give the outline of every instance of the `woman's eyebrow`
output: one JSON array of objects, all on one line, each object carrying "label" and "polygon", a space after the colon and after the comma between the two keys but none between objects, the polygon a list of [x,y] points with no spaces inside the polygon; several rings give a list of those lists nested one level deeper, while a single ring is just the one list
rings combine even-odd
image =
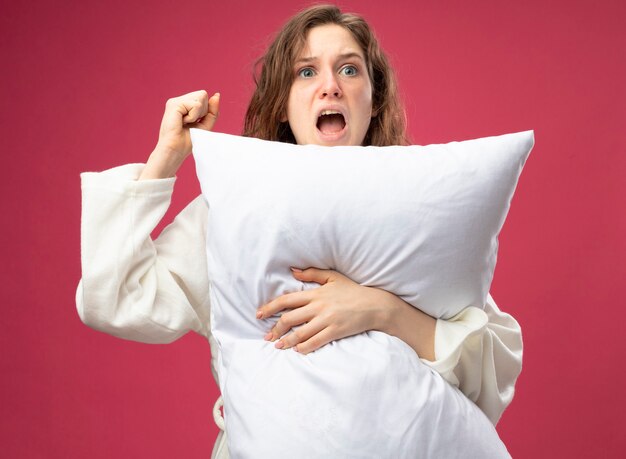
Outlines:
[{"label": "woman's eyebrow", "polygon": [[[350,52],[348,53],[340,54],[339,57],[341,59],[353,58],[357,58],[363,61],[363,57],[359,54],[354,52]],[[317,61],[319,57],[305,57],[296,60],[295,64],[298,64],[302,62],[308,62]]]}]

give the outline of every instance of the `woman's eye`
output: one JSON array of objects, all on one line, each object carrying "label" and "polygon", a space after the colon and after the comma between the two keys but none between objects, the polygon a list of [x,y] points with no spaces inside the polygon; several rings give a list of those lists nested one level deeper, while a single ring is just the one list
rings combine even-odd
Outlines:
[{"label": "woman's eye", "polygon": [[342,72],[344,72],[344,75],[351,76],[356,75],[357,73],[357,69],[355,66],[349,65],[351,66],[347,66],[342,69]]},{"label": "woman's eye", "polygon": [[309,68],[302,68],[298,73],[298,75],[307,78],[309,78],[313,76],[313,69]]}]

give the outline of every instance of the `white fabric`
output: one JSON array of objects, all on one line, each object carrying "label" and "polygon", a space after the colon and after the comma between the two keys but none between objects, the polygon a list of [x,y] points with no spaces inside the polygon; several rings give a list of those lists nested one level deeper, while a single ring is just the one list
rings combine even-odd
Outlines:
[{"label": "white fabric", "polygon": [[[193,330],[207,337],[211,346],[211,369],[215,380],[219,384],[216,368],[217,346],[209,328],[210,306],[208,292],[206,258],[203,254],[208,213],[201,196],[191,202],[154,241],[149,236],[168,208],[175,179],[137,181],[144,164],[130,164],[99,172],[81,173],[82,195],[81,246],[82,278],[76,293],[76,303],[79,316],[85,324],[95,329],[121,338],[148,343],[168,343]],[[475,401],[484,412],[497,414],[489,419],[495,424],[512,399],[516,380],[521,370],[522,342],[521,329],[513,317],[500,311],[493,303],[493,314],[485,307],[489,322],[484,328],[483,316],[460,315],[450,320],[438,320],[435,338],[435,362],[423,361],[426,365],[445,369],[443,376],[462,390],[467,386],[473,389],[471,396],[480,395]],[[217,442],[214,449],[227,450],[221,442]],[[476,341],[493,344],[475,346]]]},{"label": "white fabric", "polygon": [[438,320],[435,335],[435,351],[436,361],[432,362],[421,360],[439,373],[450,383],[457,387],[472,401],[477,404],[495,425],[501,417],[504,408],[512,401],[514,394],[514,383],[522,366],[522,339],[520,326],[513,317],[499,310],[490,294],[483,310],[472,307],[466,309],[450,320]]},{"label": "white fabric", "polygon": [[[497,236],[502,226],[521,170],[533,144],[533,131],[441,145],[399,147],[340,147],[302,146],[191,129],[197,172],[209,210],[207,245],[208,280],[211,287],[211,331],[218,344],[218,370],[232,457],[266,456],[343,457],[349,451],[381,457],[400,457],[418,445],[440,457],[449,457],[462,444],[469,455],[485,457],[505,450],[484,414],[420,362],[412,349],[399,339],[374,330],[334,342],[306,356],[279,350],[262,338],[270,324],[276,323],[280,314],[261,323],[254,315],[258,306],[286,292],[318,287],[295,280],[288,266],[334,269],[363,285],[386,289],[434,317],[448,318],[471,306],[483,309],[493,275],[497,250]],[[434,418],[446,426],[446,433],[430,431]],[[391,434],[385,423],[391,421],[401,435]]]},{"label": "white fabric", "polygon": [[229,455],[227,443],[227,435],[224,430],[220,430],[216,439],[212,452],[211,459],[229,459]]}]

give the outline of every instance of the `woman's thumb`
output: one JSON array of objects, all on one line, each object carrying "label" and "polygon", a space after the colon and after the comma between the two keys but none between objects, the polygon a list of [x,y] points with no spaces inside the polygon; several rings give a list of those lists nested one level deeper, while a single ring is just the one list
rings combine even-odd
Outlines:
[{"label": "woman's thumb", "polygon": [[199,123],[200,128],[208,130],[212,130],[213,127],[219,115],[219,111],[220,93],[218,92],[209,98],[208,105],[208,111],[206,115],[202,119]]}]

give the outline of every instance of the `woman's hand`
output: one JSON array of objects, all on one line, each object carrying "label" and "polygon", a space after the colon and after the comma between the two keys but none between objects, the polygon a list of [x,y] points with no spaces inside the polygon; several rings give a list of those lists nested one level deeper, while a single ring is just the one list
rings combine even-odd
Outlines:
[{"label": "woman's hand", "polygon": [[209,98],[205,89],[169,99],[166,103],[165,110],[161,123],[157,145],[150,156],[144,169],[139,179],[165,178],[174,176],[184,161],[191,152],[192,148],[189,128],[196,128],[208,130],[212,129],[219,115],[219,92]]},{"label": "woman's hand", "polygon": [[320,283],[320,287],[309,290],[285,294],[262,306],[257,311],[257,318],[261,319],[269,317],[284,309],[293,309],[283,314],[270,332],[265,336],[266,340],[273,341],[281,337],[294,326],[305,324],[276,343],[275,347],[282,349],[292,348],[298,352],[305,354],[316,350],[329,342],[370,330],[378,330],[397,337],[412,347],[418,356],[427,360],[435,361],[434,343],[436,320],[388,291],[360,285],[337,271],[312,268],[302,271],[292,268],[293,276],[300,281]]},{"label": "woman's hand", "polygon": [[311,352],[334,340],[357,334],[361,332],[378,328],[386,312],[386,295],[390,294],[385,291],[360,285],[347,277],[335,271],[312,268],[299,272],[292,268],[293,276],[300,281],[320,283],[320,287],[314,289],[285,294],[262,306],[258,310],[261,314],[256,317],[260,319],[269,317],[284,309],[292,309],[282,315],[274,327],[266,336],[266,340],[274,341],[282,336],[294,326],[305,324],[276,343],[277,348],[287,349],[292,347],[297,351],[304,354]]}]

